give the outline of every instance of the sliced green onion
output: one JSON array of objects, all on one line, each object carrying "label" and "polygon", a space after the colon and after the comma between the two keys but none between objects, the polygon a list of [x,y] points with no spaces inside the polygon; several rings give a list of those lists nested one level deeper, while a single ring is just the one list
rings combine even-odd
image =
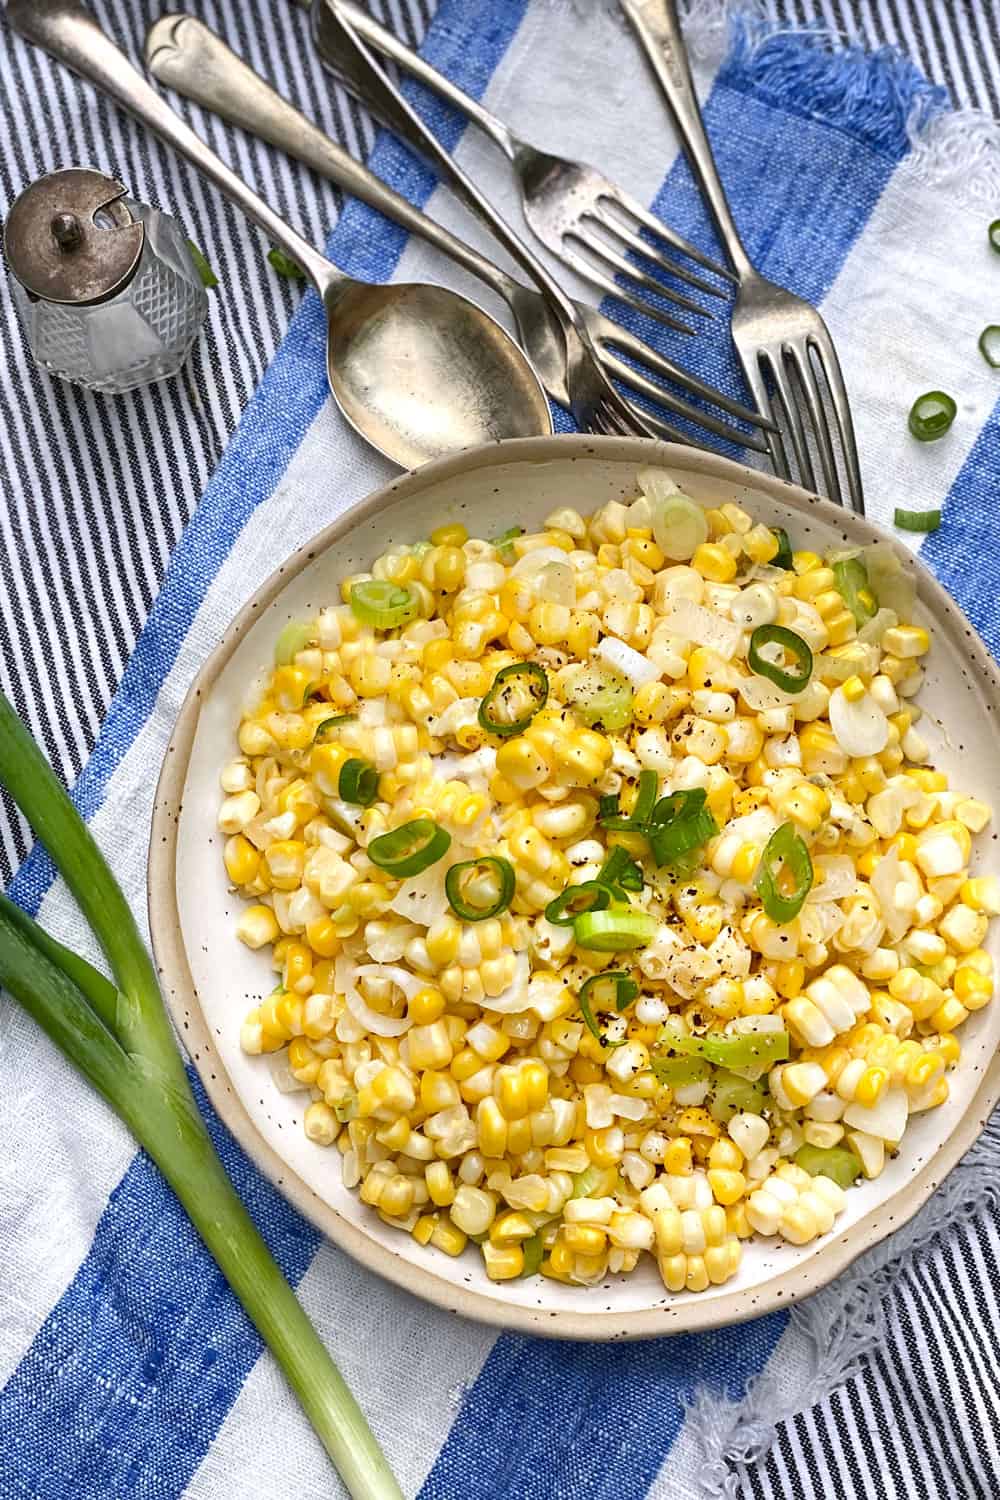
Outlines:
[{"label": "sliced green onion", "polygon": [[705,788],[695,788],[674,793],[660,800],[653,811],[651,823],[647,835],[654,862],[660,867],[674,864],[677,860],[702,846],[719,831],[712,813],[706,804]]},{"label": "sliced green onion", "polygon": [[606,909],[610,905],[611,893],[603,883],[593,880],[569,886],[548,904],[545,910],[545,919],[556,926],[573,926],[577,918],[589,912]]},{"label": "sliced green onion", "polygon": [[515,551],[512,545],[513,540],[524,533],[524,527],[514,526],[509,528],[496,537],[490,539],[491,545],[495,547],[505,565],[510,565],[515,559]]},{"label": "sliced green onion", "polygon": [[940,509],[934,509],[923,511],[913,511],[896,508],[894,514],[894,523],[897,528],[910,532],[919,533],[928,533],[936,530],[941,526],[942,513]]},{"label": "sliced green onion", "polygon": [[549,694],[549,682],[546,672],[538,663],[526,661],[511,664],[498,672],[490,688],[480,703],[478,713],[479,724],[489,732],[502,738],[522,733],[545,704]]},{"label": "sliced green onion", "polygon": [[277,666],[289,665],[298,653],[306,648],[313,637],[315,629],[314,623],[291,620],[283,627],[275,643],[274,652],[274,661]]},{"label": "sliced green onion", "polygon": [[656,934],[657,926],[656,919],[646,913],[620,909],[596,909],[579,915],[573,924],[577,945],[596,952],[616,952],[640,948],[648,944]]},{"label": "sliced green onion", "polygon": [[813,884],[813,869],[808,848],[789,820],[778,827],[765,845],[754,879],[754,885],[767,915],[777,924],[783,925],[792,921],[798,915]]},{"label": "sliced green onion", "polygon": [[211,290],[219,285],[219,280],[209,262],[204,254],[194,241],[187,239],[187,246],[203,287]]},{"label": "sliced green onion", "polygon": [[787,532],[784,528],[776,527],[770,529],[778,541],[779,547],[778,553],[771,560],[770,565],[785,570],[792,570],[794,565],[791,545]]},{"label": "sliced green onion", "polygon": [[520,1276],[524,1278],[538,1274],[544,1255],[543,1235],[539,1232],[522,1242],[523,1264]]},{"label": "sliced green onion", "polygon": [[636,983],[625,971],[607,971],[590,976],[580,989],[579,1005],[586,1025],[591,1032],[605,1047],[614,1048],[624,1044],[626,1037],[612,1041],[602,1031],[594,1015],[593,1004],[601,1004],[601,996],[606,994],[609,986],[612,992],[604,1002],[604,1008],[609,1008],[612,1003],[617,1013],[621,1013],[636,997],[639,991]]},{"label": "sliced green onion", "polygon": [[644,888],[644,882],[641,867],[625,848],[619,845],[612,849],[607,859],[595,878],[597,883],[613,892],[639,892]]},{"label": "sliced green onion", "polygon": [[989,325],[983,329],[978,341],[978,347],[985,361],[993,368],[1000,368],[1000,325]]},{"label": "sliced green onion", "polygon": [[357,716],[351,713],[345,713],[330,716],[319,723],[314,734],[314,743],[324,743],[330,731],[346,723],[355,721]]},{"label": "sliced green onion", "polygon": [[651,1058],[651,1066],[657,1080],[663,1085],[676,1088],[707,1081],[712,1073],[711,1065],[704,1059],[692,1056],[662,1056],[654,1053]]},{"label": "sliced green onion", "polygon": [[346,1123],[357,1117],[358,1107],[357,1094],[352,1090],[341,1097],[333,1106],[334,1113],[340,1123]]},{"label": "sliced green onion", "polygon": [[672,1050],[688,1056],[700,1057],[717,1066],[730,1070],[766,1066],[789,1058],[790,1042],[788,1031],[746,1032],[735,1033],[711,1032],[698,1036],[683,1033],[671,1022],[661,1029],[660,1042]]},{"label": "sliced green onion", "polygon": [[678,492],[665,497],[649,497],[649,503],[654,539],[666,557],[673,562],[688,562],[698,546],[708,540],[709,526],[704,509],[682,493]]},{"label": "sliced green onion", "polygon": [[300,264],[287,254],[276,247],[272,247],[268,252],[266,257],[269,263],[276,272],[285,279],[303,281],[307,279],[307,274]]},{"label": "sliced green onion", "polygon": [[793,1161],[812,1176],[822,1175],[831,1179],[845,1190],[854,1184],[862,1171],[861,1163],[851,1150],[843,1147],[820,1148],[806,1143],[795,1151]]},{"label": "sliced green onion", "polygon": [[707,1105],[712,1118],[721,1123],[727,1122],[737,1113],[761,1114],[764,1106],[765,1090],[761,1082],[750,1082],[737,1074],[721,1069],[715,1072]]},{"label": "sliced green onion", "polygon": [[510,906],[514,895],[516,882],[514,868],[507,859],[497,856],[485,856],[451,865],[445,877],[445,892],[452,909],[463,921],[474,922],[496,917]]},{"label": "sliced green onion", "polygon": [[858,556],[837,560],[832,566],[836,588],[853,616],[856,624],[860,628],[877,614],[878,604],[869,583],[867,571],[862,560]]},{"label": "sliced green onion", "polygon": [[345,762],[341,768],[338,781],[338,792],[341,800],[348,803],[365,807],[371,806],[377,799],[379,778],[377,770],[371,763],[359,758],[351,758]]},{"label": "sliced green onion", "polygon": [[599,1189],[605,1185],[609,1175],[609,1170],[592,1165],[580,1173],[572,1174],[573,1186],[570,1196],[575,1199],[583,1197],[599,1196]]},{"label": "sliced green onion", "polygon": [[378,630],[390,630],[408,623],[416,617],[419,611],[419,600],[417,594],[404,586],[380,579],[369,579],[352,585],[350,597],[350,607],[356,618]]},{"label": "sliced green onion", "polygon": [[366,852],[372,863],[396,878],[404,878],[418,874],[432,865],[446,853],[451,843],[451,835],[430,818],[422,817],[410,821],[374,839],[368,844]]},{"label": "sliced green onion", "polygon": [[995,252],[1000,253],[1000,219],[996,219],[990,224],[988,230],[988,235],[989,241]]},{"label": "sliced green onion", "polygon": [[953,398],[943,391],[931,391],[917,398],[910,410],[908,422],[910,432],[918,441],[927,442],[936,440],[949,430],[957,413],[957,407]]},{"label": "sliced green onion", "polygon": [[561,676],[560,680],[566,701],[578,720],[587,727],[599,727],[609,734],[621,733],[632,720],[634,697],[631,686],[624,677],[597,663],[582,664]]},{"label": "sliced green onion", "polygon": [[[748,657],[748,663],[752,672],[766,678],[787,693],[794,694],[802,691],[810,680],[813,668],[812,650],[803,638],[786,627],[775,624],[765,624],[757,627],[751,635]],[[797,670],[789,671],[774,661],[762,655],[763,648],[769,645],[777,645],[792,657]]]},{"label": "sliced green onion", "polygon": [[0,779],[54,860],[108,961],[113,980],[53,941],[25,914],[0,895],[0,984],[19,1002],[120,1117],[159,1168],[246,1311],[270,1347],[349,1492],[357,1500],[401,1500],[402,1493],[349,1390],[226,1175],[195,1102],[150,959],[123,894],[84,821],[5,697],[0,693]]},{"label": "sliced green onion", "polygon": [[[642,831],[647,823],[656,803],[659,781],[658,773],[649,769],[644,769],[640,773],[635,801],[629,814],[620,814],[617,794],[609,799],[602,798],[598,818],[600,824],[610,831]],[[608,803],[613,804],[613,810],[609,808]]]}]

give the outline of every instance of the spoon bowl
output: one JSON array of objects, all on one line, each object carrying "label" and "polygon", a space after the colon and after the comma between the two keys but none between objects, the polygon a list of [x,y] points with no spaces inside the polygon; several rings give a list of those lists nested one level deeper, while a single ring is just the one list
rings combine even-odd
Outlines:
[{"label": "spoon bowl", "polygon": [[542,386],[529,361],[499,323],[470,300],[446,288],[428,284],[371,285],[355,281],[329,288],[324,297],[328,321],[327,372],[331,391],[344,416],[368,442],[405,468],[481,443],[512,437],[548,434],[552,431],[550,410]]}]

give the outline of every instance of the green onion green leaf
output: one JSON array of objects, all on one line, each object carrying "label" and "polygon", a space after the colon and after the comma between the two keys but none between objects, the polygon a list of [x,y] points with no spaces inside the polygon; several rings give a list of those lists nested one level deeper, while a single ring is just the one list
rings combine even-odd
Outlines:
[{"label": "green onion green leaf", "polygon": [[300,281],[307,280],[307,274],[300,264],[280,249],[273,247],[268,252],[266,258],[277,274],[286,279]]},{"label": "green onion green leaf", "polygon": [[923,511],[913,511],[896,508],[894,514],[894,525],[901,530],[918,533],[928,533],[936,530],[941,526],[942,513],[940,509],[934,509]]},{"label": "green onion green leaf", "polygon": [[945,434],[951,426],[957,413],[957,407],[953,398],[943,391],[931,391],[917,398],[910,410],[908,422],[910,432],[918,441],[927,442],[936,440]]}]

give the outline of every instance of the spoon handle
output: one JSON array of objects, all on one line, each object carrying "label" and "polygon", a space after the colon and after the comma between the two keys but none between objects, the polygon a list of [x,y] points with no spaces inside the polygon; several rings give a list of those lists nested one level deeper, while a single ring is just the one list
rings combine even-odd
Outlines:
[{"label": "spoon handle", "polygon": [[343,274],[290,227],[221,160],[148,83],[79,0],[8,0],[6,15],[13,30],[107,94],[183,156],[214,184],[305,270],[321,293],[344,282]]},{"label": "spoon handle", "polygon": [[244,130],[268,142],[433,245],[507,300],[516,290],[506,273],[381,181],[282,96],[228,46],[224,40],[195,15],[165,14],[153,23],[147,34],[145,49],[146,64],[157,80]]},{"label": "spoon handle", "polygon": [[551,311],[560,319],[564,329],[577,326],[577,313],[542,261],[528,247],[482,193],[408,103],[356,35],[350,21],[350,10],[338,0],[314,0],[311,10],[313,37],[322,61],[343,80],[349,89],[401,139],[431,162],[439,176],[450,185],[459,197],[482,219],[497,240],[538,287]]}]

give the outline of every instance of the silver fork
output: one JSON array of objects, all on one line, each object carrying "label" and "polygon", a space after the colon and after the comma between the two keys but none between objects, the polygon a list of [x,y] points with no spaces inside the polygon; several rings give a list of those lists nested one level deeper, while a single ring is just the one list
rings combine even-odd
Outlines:
[{"label": "silver fork", "polygon": [[[779,429],[767,435],[774,470],[785,479],[793,477],[783,434],[787,439],[803,486],[811,489],[824,488],[828,496],[843,506],[844,495],[826,403],[820,389],[820,375],[829,395],[851,509],[864,515],[864,498],[852,417],[839,361],[828,328],[817,310],[801,298],[761,276],[751,262],[735,225],[705,132],[674,0],[619,0],[633,27],[664,93],[696,179],[738,276],[738,290],[732,318],[732,335],[743,371],[761,412],[772,417],[773,410],[767,382],[773,386],[782,418]],[[818,487],[812,450],[817,450],[823,483]]]},{"label": "silver fork", "polygon": [[577,426],[583,430],[616,435],[657,435],[655,428],[638,409],[620,394],[603,368],[586,325],[544,265],[500,215],[411,108],[356,35],[339,0],[315,0],[310,12],[313,38],[320,57],[349,82],[350,89],[402,139],[432,162],[436,171],[486,224],[490,231],[539,289],[563,343],[567,393]]},{"label": "silver fork", "polygon": [[[157,19],[148,30],[144,49],[147,66],[158,81],[290,155],[431,243],[491,288],[513,311],[521,342],[551,397],[568,407],[563,339],[540,293],[525,287],[451,232],[428,217],[376,177],[277,92],[200,19],[191,15],[166,14]],[[645,395],[717,436],[767,452],[760,434],[747,434],[682,399],[626,364],[615,351],[615,344],[653,370],[744,421],[756,422],[756,415],[650,349],[595,309],[575,303],[606,369],[626,384],[635,383]],[[642,414],[661,435],[676,440],[684,435],[646,412]]]},{"label": "silver fork", "polygon": [[[701,316],[712,316],[706,308],[627,259],[629,251],[641,256],[650,265],[718,298],[725,293],[641,237],[643,228],[671,248],[730,282],[733,274],[705,254],[593,167],[543,152],[516,136],[507,125],[349,0],[338,0],[344,17],[366,44],[404,69],[469,118],[492,139],[508,159],[518,181],[524,218],[535,235],[550,251],[592,283],[641,312],[681,332],[692,333],[692,328],[667,312],[650,297],[618,282],[615,274],[623,274],[639,287]],[[297,0],[308,7],[312,0]]]}]

